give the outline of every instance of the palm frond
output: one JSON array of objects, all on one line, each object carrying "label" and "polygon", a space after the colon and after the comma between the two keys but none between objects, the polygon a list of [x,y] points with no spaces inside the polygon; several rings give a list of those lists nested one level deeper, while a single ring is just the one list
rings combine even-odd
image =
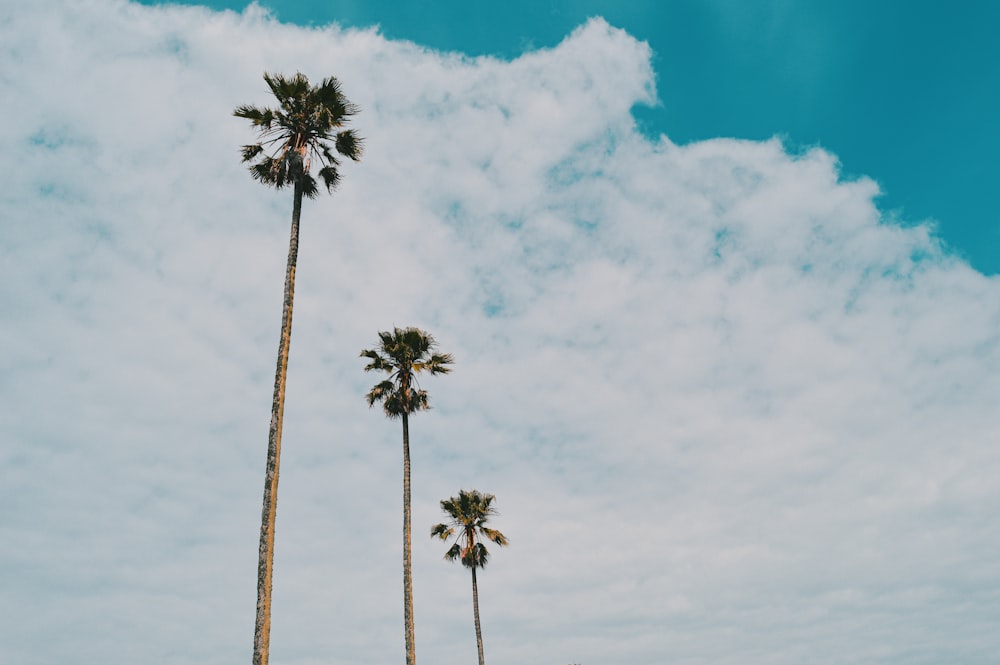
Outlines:
[{"label": "palm frond", "polygon": [[316,152],[320,157],[321,161],[326,164],[329,164],[335,166],[339,166],[340,162],[332,152],[329,145],[324,141],[319,141],[314,147]]},{"label": "palm frond", "polygon": [[479,529],[481,533],[487,537],[488,539],[501,546],[507,546],[509,542],[505,535],[497,530],[484,527],[480,527]]},{"label": "palm frond", "polygon": [[244,145],[241,150],[242,161],[245,162],[251,161],[263,151],[263,147],[259,142],[258,144]]},{"label": "palm frond", "polygon": [[430,409],[429,398],[428,394],[426,390],[418,390],[412,392],[410,398],[409,405],[411,414],[413,412]]},{"label": "palm frond", "polygon": [[335,166],[331,166],[322,167],[318,172],[324,183],[328,192],[332,192],[336,188],[339,183],[341,178]]},{"label": "palm frond", "polygon": [[409,414],[413,412],[409,407],[409,401],[404,398],[398,390],[394,390],[383,400],[383,410],[386,416],[392,419],[400,418],[404,413]]},{"label": "palm frond", "polygon": [[455,498],[448,498],[450,499],[441,500],[440,503],[442,510],[454,519],[457,515],[458,508],[456,502]]},{"label": "palm frond", "polygon": [[275,118],[274,112],[269,109],[262,109],[249,105],[241,105],[234,110],[233,115],[239,117],[250,120],[253,126],[258,127],[265,131],[270,129],[271,125]]},{"label": "palm frond", "polygon": [[445,524],[441,523],[433,526],[431,530],[431,536],[446,540],[453,535],[454,529]]},{"label": "palm frond", "polygon": [[372,407],[376,403],[385,401],[391,398],[394,386],[393,386],[392,382],[387,380],[375,385],[366,395],[366,397],[369,407]]},{"label": "palm frond", "polygon": [[253,178],[263,183],[275,185],[279,189],[284,185],[277,176],[278,170],[274,158],[266,157],[260,161],[251,165],[249,169]]},{"label": "palm frond", "polygon": [[433,374],[447,374],[452,370],[448,365],[453,364],[454,360],[452,354],[433,354],[428,361],[423,364],[423,369]]},{"label": "palm frond", "polygon": [[396,328],[392,332],[386,331],[379,331],[378,335],[379,337],[379,344],[383,352],[390,356],[389,350],[395,348],[396,344],[396,332],[400,329]]},{"label": "palm frond", "polygon": [[353,130],[345,130],[337,134],[335,140],[335,147],[338,153],[355,161],[359,160],[363,151],[363,147],[364,139]]},{"label": "palm frond", "polygon": [[310,199],[314,198],[318,195],[319,191],[316,180],[308,171],[304,171],[300,176],[301,177],[302,189],[303,195]]},{"label": "palm frond", "polygon": [[283,107],[291,111],[297,110],[296,105],[301,103],[309,91],[308,79],[298,71],[293,77],[286,77],[280,74],[265,73],[264,78],[272,93]]},{"label": "palm frond", "polygon": [[359,356],[368,358],[372,361],[364,367],[364,371],[384,371],[388,373],[392,373],[393,369],[386,359],[375,350],[363,350]]},{"label": "palm frond", "polygon": [[328,77],[323,79],[319,86],[315,88],[315,98],[318,105],[329,110],[331,114],[339,118],[342,118],[357,114],[360,110],[357,106],[347,100],[342,91],[340,83],[335,77]]},{"label": "palm frond", "polygon": [[486,566],[489,556],[489,552],[485,546],[480,542],[476,542],[465,554],[463,558],[463,565],[469,568],[482,568]]}]

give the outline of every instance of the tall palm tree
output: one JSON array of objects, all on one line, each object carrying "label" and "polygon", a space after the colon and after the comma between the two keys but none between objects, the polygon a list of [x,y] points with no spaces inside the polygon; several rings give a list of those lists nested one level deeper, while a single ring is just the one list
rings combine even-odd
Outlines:
[{"label": "tall palm tree", "polygon": [[275,519],[284,399],[291,330],[295,275],[299,240],[300,215],[303,196],[314,199],[318,194],[317,181],[310,172],[313,159],[321,165],[318,173],[328,191],[333,191],[340,179],[335,152],[356,161],[361,157],[362,139],[352,130],[341,128],[360,110],[345,97],[336,78],[328,77],[314,87],[301,72],[290,78],[264,73],[264,79],[279,103],[279,108],[273,109],[243,105],[236,108],[233,115],[249,120],[260,136],[257,143],[243,146],[241,153],[254,179],[278,189],[291,185],[294,193],[290,241],[285,278],[282,320],[270,423],[260,539],[253,665],[268,664]]},{"label": "tall palm tree", "polygon": [[481,540],[485,539],[505,547],[509,540],[499,531],[486,526],[489,519],[498,513],[493,506],[495,496],[491,494],[483,494],[476,490],[460,490],[459,496],[440,501],[441,508],[450,518],[448,522],[435,525],[431,530],[431,536],[446,540],[455,535],[457,540],[446,553],[445,558],[451,561],[460,560],[463,565],[471,570],[475,626],[479,661],[479,665],[484,665],[484,658],[478,598],[477,569],[485,567],[490,553]]},{"label": "tall palm tree", "polygon": [[448,373],[453,360],[452,355],[434,353],[437,344],[431,335],[415,327],[396,328],[391,332],[379,332],[379,345],[377,349],[363,350],[360,356],[369,359],[364,371],[379,371],[387,374],[388,378],[375,385],[366,395],[369,407],[381,402],[385,415],[391,419],[401,418],[403,431],[403,546],[404,628],[407,665],[415,665],[414,624],[413,613],[411,550],[410,463],[408,418],[410,414],[429,408],[428,393],[419,386],[417,375],[424,372],[434,375]]}]

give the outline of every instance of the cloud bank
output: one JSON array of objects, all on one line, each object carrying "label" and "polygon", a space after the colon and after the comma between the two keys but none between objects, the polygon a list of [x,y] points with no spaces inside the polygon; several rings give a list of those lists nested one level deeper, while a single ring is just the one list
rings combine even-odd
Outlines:
[{"label": "cloud bank", "polygon": [[495,493],[510,547],[495,553],[480,582],[486,653],[493,663],[987,663],[997,651],[999,458],[1000,284],[942,251],[929,227],[900,224],[879,210],[873,181],[841,179],[836,157],[819,149],[791,155],[781,143],[721,139],[684,145],[640,135],[629,110],[657,100],[649,46],[595,18],[556,46],[506,61],[441,53],[365,31],[284,26],[255,6],[238,13],[92,0],[12,7],[0,25],[0,91],[9,111],[0,139],[7,166],[0,201],[2,395],[2,577],[0,662],[227,663],[248,657],[251,643],[260,498],[291,196],[256,185],[239,164],[237,148],[253,136],[230,112],[239,103],[269,104],[262,71],[336,76],[363,111],[356,119],[368,151],[334,195],[308,202],[304,211],[279,500],[272,651],[275,661],[297,664],[382,662],[401,658],[399,427],[363,404],[369,382],[356,353],[392,324],[426,327],[457,360],[455,374],[425,382],[436,409],[413,420],[416,631],[419,658],[444,665],[469,661],[475,650],[468,577],[423,532],[440,519],[437,502],[465,486]]}]

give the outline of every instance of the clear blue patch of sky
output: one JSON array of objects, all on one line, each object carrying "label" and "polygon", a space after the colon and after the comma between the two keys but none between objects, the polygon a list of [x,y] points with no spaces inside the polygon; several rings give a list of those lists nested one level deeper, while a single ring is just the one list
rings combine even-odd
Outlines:
[{"label": "clear blue patch of sky", "polygon": [[[839,155],[845,177],[865,174],[877,179],[885,193],[879,204],[911,223],[934,217],[944,240],[975,267],[989,274],[1000,274],[1000,219],[995,202],[1000,133],[1000,42],[995,33],[1000,21],[1000,2],[985,0],[950,2],[923,0],[511,0],[500,2],[476,0],[260,0],[280,21],[305,25],[379,26],[386,37],[407,39],[437,49],[514,57],[530,49],[553,46],[589,17],[598,15],[652,46],[661,107],[634,110],[642,129],[650,135],[667,134],[676,144],[721,136],[754,139],[782,136],[793,151],[818,144]],[[186,3],[242,11],[245,0],[190,1]]]}]

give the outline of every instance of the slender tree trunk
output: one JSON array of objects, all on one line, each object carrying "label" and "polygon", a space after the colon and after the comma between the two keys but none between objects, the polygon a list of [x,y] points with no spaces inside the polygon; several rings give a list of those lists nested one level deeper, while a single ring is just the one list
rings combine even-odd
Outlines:
[{"label": "slender tree trunk", "polygon": [[282,322],[276,370],[269,435],[260,538],[257,589],[257,605],[254,640],[253,665],[268,665],[271,609],[271,600],[276,510],[284,400],[291,331],[295,275],[299,240],[299,226],[303,191],[300,179],[295,185],[292,221],[284,290]]},{"label": "slender tree trunk", "polygon": [[475,627],[478,652],[479,665],[484,665],[484,656],[478,599],[478,592],[476,572],[476,568],[471,568],[472,574],[472,583]]},{"label": "slender tree trunk", "polygon": [[406,660],[406,665],[415,665],[415,648],[413,606],[411,549],[411,507],[410,464],[408,415],[405,411],[402,415],[404,468],[403,489],[403,510],[404,514],[403,537],[404,612]]}]

